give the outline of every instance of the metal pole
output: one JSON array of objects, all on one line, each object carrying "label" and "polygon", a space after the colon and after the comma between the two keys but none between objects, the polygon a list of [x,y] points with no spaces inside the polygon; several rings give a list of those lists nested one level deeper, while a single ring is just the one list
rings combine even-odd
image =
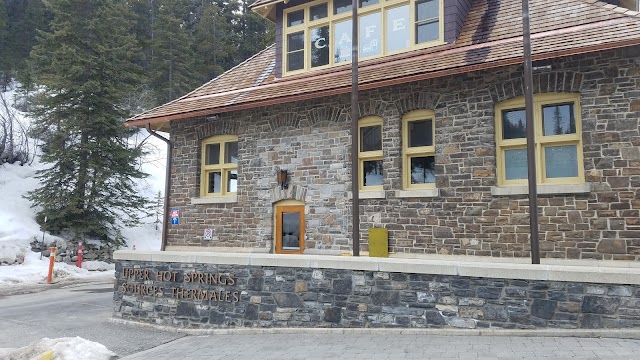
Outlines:
[{"label": "metal pole", "polygon": [[[165,186],[164,203],[164,217],[162,234],[161,247],[161,251],[165,250],[167,242],[168,230],[168,225],[170,221],[169,194],[171,186],[171,177],[172,155],[172,142],[168,139],[160,135],[156,132],[152,130],[150,124],[146,124],[146,128],[149,133],[165,142],[167,145],[166,174]],[[135,244],[134,249],[135,251]]]},{"label": "metal pole", "polygon": [[523,22],[523,40],[524,62],[524,75],[526,119],[527,145],[528,179],[529,193],[530,229],[531,255],[532,264],[540,264],[539,238],[538,215],[537,192],[537,181],[535,151],[536,152],[534,123],[532,61],[529,9],[529,4],[528,0],[523,0],[522,4]]},{"label": "metal pole", "polygon": [[352,0],[352,82],[351,105],[352,110],[351,117],[352,122],[351,126],[352,142],[351,150],[352,196],[352,228],[353,250],[353,256],[360,256],[360,242],[359,203],[359,168],[358,153],[359,135],[358,122],[359,118],[358,97],[358,19],[357,14],[358,4],[358,0]]}]

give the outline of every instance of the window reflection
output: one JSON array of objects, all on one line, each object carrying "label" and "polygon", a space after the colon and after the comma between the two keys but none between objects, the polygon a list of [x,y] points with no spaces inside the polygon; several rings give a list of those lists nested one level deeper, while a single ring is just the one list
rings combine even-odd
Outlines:
[{"label": "window reflection", "polygon": [[329,25],[322,27],[311,29],[310,44],[311,67],[323,66],[329,64]]},{"label": "window reflection", "polygon": [[429,156],[427,157],[415,157],[411,158],[410,164],[411,168],[411,184],[426,184],[435,183],[435,156]]},{"label": "window reflection", "polygon": [[573,111],[573,104],[563,104],[557,105],[543,106],[543,119],[544,135],[547,136],[553,135],[576,134],[576,126]]},{"label": "window reflection", "polygon": [[382,150],[381,126],[374,126],[360,127],[361,147],[361,152],[371,151]]},{"label": "window reflection", "polygon": [[383,185],[383,160],[373,160],[371,161],[363,161],[363,186],[379,186]]},{"label": "window reflection", "polygon": [[359,56],[363,58],[365,57],[377,55],[381,53],[381,14],[378,12],[366,15],[360,17],[359,34],[359,49],[360,53]]},{"label": "window reflection", "polygon": [[412,121],[408,123],[409,141],[408,147],[433,146],[433,137],[432,120],[421,120],[419,121]]},{"label": "window reflection", "polygon": [[282,212],[282,246],[283,250],[298,250],[300,247],[300,213],[296,212]]},{"label": "window reflection", "polygon": [[518,109],[514,110],[507,110],[502,112],[503,139],[507,139],[526,138],[526,114],[525,109]]},{"label": "window reflection", "polygon": [[410,42],[409,5],[405,5],[386,10],[386,51],[391,52],[409,48]]},{"label": "window reflection", "polygon": [[351,25],[352,23],[350,19],[345,21],[335,23],[334,28],[334,62],[337,63],[348,61],[351,61],[352,51],[352,43],[351,38],[352,32]]}]

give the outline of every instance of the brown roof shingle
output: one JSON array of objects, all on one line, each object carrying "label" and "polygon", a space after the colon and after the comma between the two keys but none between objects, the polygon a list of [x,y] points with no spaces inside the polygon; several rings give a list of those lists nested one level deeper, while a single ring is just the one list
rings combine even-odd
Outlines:
[{"label": "brown roof shingle", "polygon": [[[360,62],[359,86],[362,90],[459,73],[514,64],[522,61],[522,33],[521,2],[517,0],[475,0],[456,43]],[[346,65],[283,78],[275,78],[275,48],[273,45],[185,96],[129,119],[127,125],[132,126],[224,112],[349,92],[351,83],[350,65]],[[530,5],[531,13],[532,51],[535,60],[640,44],[640,15],[636,12],[607,7],[602,3],[591,0],[533,0]]]}]

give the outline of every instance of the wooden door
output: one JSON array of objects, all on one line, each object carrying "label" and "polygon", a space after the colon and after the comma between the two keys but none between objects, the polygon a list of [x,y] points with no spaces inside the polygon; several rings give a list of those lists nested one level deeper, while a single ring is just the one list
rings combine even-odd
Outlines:
[{"label": "wooden door", "polygon": [[276,206],[275,233],[276,244],[275,249],[275,253],[296,253],[301,254],[304,250],[305,224],[305,216],[304,218],[305,209],[305,205],[284,205],[280,206]]}]

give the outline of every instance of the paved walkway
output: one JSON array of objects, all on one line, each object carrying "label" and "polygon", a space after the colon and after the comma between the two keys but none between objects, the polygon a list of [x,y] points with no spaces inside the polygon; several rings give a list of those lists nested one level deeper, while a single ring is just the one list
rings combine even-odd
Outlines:
[{"label": "paved walkway", "polygon": [[640,359],[640,340],[627,340],[607,338],[533,337],[487,336],[452,336],[387,334],[314,334],[302,332],[289,334],[245,334],[190,336],[123,358],[128,360],[139,359],[167,360],[180,359],[200,360],[209,359],[259,359],[263,360],[326,359],[466,359],[481,360],[510,359],[551,359],[555,360],[572,359],[588,360],[601,359]]}]

